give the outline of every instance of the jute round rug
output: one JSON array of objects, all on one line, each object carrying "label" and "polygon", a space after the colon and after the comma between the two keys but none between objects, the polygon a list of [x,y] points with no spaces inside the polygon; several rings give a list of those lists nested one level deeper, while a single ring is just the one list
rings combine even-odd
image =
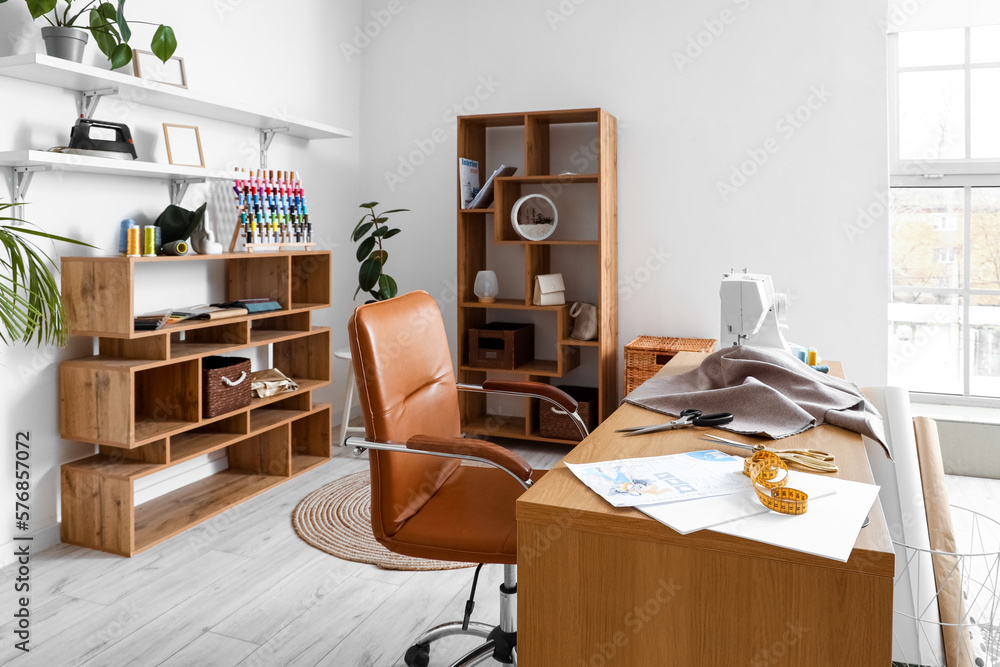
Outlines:
[{"label": "jute round rug", "polygon": [[387,570],[439,570],[472,567],[471,563],[428,560],[409,557],[391,552],[377,542],[372,533],[370,514],[371,502],[370,474],[366,472],[357,472],[333,481],[310,493],[293,509],[292,524],[299,537],[312,546],[341,559],[371,564]]}]

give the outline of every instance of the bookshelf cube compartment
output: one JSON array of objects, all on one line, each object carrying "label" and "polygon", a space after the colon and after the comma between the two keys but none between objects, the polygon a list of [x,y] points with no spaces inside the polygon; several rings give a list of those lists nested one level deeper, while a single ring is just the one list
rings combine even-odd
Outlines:
[{"label": "bookshelf cube compartment", "polygon": [[284,310],[291,308],[291,297],[289,289],[290,271],[290,261],[288,256],[268,256],[253,258],[249,254],[246,258],[234,259],[226,263],[227,287],[227,301],[234,301],[242,299],[268,298],[278,302]]},{"label": "bookshelf cube compartment", "polygon": [[321,464],[329,459],[331,455],[331,411],[330,407],[325,407],[291,423],[292,474],[298,474]]},{"label": "bookshelf cube compartment", "polygon": [[297,380],[304,379],[328,382],[331,378],[331,343],[329,330],[321,330],[313,334],[294,339],[274,343],[272,347],[273,351],[273,366],[289,377]]},{"label": "bookshelf cube compartment", "polygon": [[248,414],[244,412],[236,415],[215,421],[195,429],[174,435],[170,437],[170,463],[175,464],[201,456],[225,447],[235,442],[249,433],[249,425]]},{"label": "bookshelf cube compartment", "polygon": [[233,347],[249,344],[249,322],[239,322],[227,323],[223,320],[218,325],[204,328],[190,330],[171,334],[171,358],[176,359],[181,359],[221,353]]},{"label": "bookshelf cube compartment", "polygon": [[266,430],[277,425],[299,417],[309,412],[311,405],[311,392],[307,391],[269,404],[263,407],[253,409],[250,414],[250,432],[255,433]]},{"label": "bookshelf cube compartment", "polygon": [[200,374],[200,360],[192,360],[136,371],[134,381],[134,441],[139,444],[187,428],[199,422],[201,409]]},{"label": "bookshelf cube compartment", "polygon": [[289,425],[285,424],[260,433],[230,446],[228,450],[230,470],[257,475],[287,477],[291,475],[290,434]]},{"label": "bookshelf cube compartment", "polygon": [[331,299],[331,258],[330,254],[308,253],[303,253],[291,256],[291,274],[290,278],[291,296],[293,307],[324,307],[329,306]]}]

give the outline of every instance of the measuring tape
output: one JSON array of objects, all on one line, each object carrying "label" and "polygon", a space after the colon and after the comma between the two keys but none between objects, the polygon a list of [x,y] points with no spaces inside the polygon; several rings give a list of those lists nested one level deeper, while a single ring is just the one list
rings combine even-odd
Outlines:
[{"label": "measuring tape", "polygon": [[779,513],[791,515],[801,515],[806,513],[808,508],[808,495],[804,492],[786,486],[789,476],[787,465],[773,452],[764,450],[755,452],[752,457],[745,460],[744,472],[751,480],[757,495],[762,504],[769,509]]}]

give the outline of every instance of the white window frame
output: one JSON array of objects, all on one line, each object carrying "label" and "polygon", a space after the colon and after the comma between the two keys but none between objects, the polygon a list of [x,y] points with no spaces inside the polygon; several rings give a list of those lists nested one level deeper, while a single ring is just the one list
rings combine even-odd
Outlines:
[{"label": "white window frame", "polygon": [[890,188],[962,188],[964,193],[963,248],[963,284],[960,288],[901,287],[891,286],[891,293],[910,292],[938,293],[959,296],[962,300],[962,347],[963,395],[926,392],[910,392],[911,400],[916,402],[1000,408],[1000,398],[972,396],[970,391],[972,362],[970,314],[971,297],[977,295],[1000,295],[1000,290],[971,289],[971,237],[972,187],[1000,187],[1000,159],[945,159],[901,160],[899,156],[900,144],[898,75],[902,72],[965,70],[965,156],[971,155],[971,72],[975,69],[1000,67],[1000,62],[971,64],[971,27],[965,27],[965,62],[958,65],[912,67],[900,68],[898,62],[898,33],[888,34],[890,131],[889,136]]}]

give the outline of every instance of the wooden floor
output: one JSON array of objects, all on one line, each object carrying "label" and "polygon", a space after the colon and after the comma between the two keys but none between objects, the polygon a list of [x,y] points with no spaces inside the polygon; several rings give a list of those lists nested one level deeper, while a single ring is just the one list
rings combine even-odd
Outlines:
[{"label": "wooden floor", "polygon": [[[63,544],[34,556],[31,562],[32,635],[29,655],[14,648],[12,620],[14,565],[0,571],[0,665],[59,667],[79,665],[127,667],[232,667],[329,666],[333,667],[402,666],[402,654],[420,632],[435,625],[461,619],[472,578],[473,569],[427,572],[382,571],[374,566],[339,560],[306,544],[295,535],[290,522],[291,511],[305,495],[333,479],[368,468],[367,455],[356,459],[348,449],[335,448],[334,460],[130,559]],[[499,617],[498,589],[503,568],[490,565],[482,569],[473,619],[494,624]],[[569,451],[564,445],[511,445],[537,468],[549,468]],[[446,665],[481,642],[475,639],[449,638],[434,645],[431,666]]]},{"label": "wooden floor", "polygon": [[[421,631],[438,623],[460,619],[471,582],[472,569],[434,572],[391,572],[334,558],[305,544],[294,534],[289,519],[292,509],[307,493],[335,478],[367,468],[367,458],[358,459],[340,448],[331,462],[129,560],[62,544],[32,559],[32,651],[28,655],[13,649],[13,622],[0,626],[0,665],[153,667],[158,666],[264,667],[325,665],[334,667],[401,666],[403,652]],[[1000,480],[948,477],[951,502],[1000,518]],[[500,565],[483,567],[474,619],[492,623],[497,619]],[[473,639],[449,639],[435,645],[431,665],[447,665],[478,642]],[[535,467],[549,467],[568,451],[558,446],[515,446]],[[12,580],[16,575],[12,566],[0,571],[2,619],[10,618]]]}]

